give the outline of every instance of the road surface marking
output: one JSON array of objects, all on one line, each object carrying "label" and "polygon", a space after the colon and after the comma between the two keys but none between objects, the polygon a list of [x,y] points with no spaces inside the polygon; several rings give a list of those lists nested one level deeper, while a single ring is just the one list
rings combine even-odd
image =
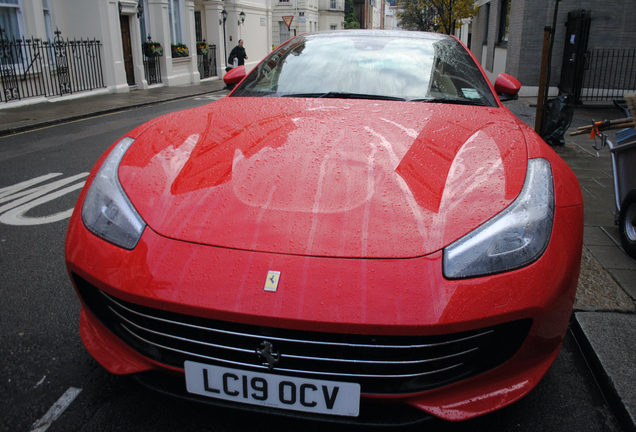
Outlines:
[{"label": "road surface marking", "polygon": [[55,222],[71,217],[74,208],[51,215],[40,217],[30,217],[24,215],[30,210],[35,207],[53,200],[83,187],[85,182],[83,181],[59,190],[58,189],[69,184],[83,179],[90,174],[86,172],[68,178],[56,181],[46,185],[35,187],[31,189],[24,189],[35,184],[36,184],[62,174],[54,173],[36,178],[16,185],[0,189],[0,203],[10,201],[0,207],[0,222],[9,225],[38,225]]},{"label": "road surface marking", "polygon": [[44,432],[51,426],[52,422],[61,416],[61,415],[83,389],[71,387],[51,406],[51,407],[45,415],[36,422],[34,423],[30,432]]}]

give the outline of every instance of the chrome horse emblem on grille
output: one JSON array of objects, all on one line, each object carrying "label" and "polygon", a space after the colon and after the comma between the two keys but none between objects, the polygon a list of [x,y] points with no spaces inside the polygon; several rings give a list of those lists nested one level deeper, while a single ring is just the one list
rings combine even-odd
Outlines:
[{"label": "chrome horse emblem on grille", "polygon": [[269,371],[273,369],[273,368],[278,362],[280,358],[280,352],[273,352],[273,345],[269,342],[265,341],[261,343],[260,348],[256,349],[256,354],[260,357],[258,358],[262,358],[267,361],[262,363],[264,366],[268,366]]}]

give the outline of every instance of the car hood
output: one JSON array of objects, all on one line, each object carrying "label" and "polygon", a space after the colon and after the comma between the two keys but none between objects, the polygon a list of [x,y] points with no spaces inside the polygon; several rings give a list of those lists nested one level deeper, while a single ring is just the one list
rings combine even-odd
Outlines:
[{"label": "car hood", "polygon": [[170,238],[214,246],[262,252],[329,257],[402,258],[427,255],[455,241],[504,209],[517,197],[523,185],[527,163],[526,139],[507,109],[441,104],[364,100],[226,97],[216,103],[162,117],[140,134],[120,163],[119,177],[124,190],[144,220],[155,232]]}]

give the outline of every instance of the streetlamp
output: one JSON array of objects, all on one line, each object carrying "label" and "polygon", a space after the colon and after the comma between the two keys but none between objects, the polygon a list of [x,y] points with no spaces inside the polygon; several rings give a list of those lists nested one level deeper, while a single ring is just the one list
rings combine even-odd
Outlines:
[{"label": "streetlamp", "polygon": [[245,19],[246,15],[242,10],[241,13],[239,15],[240,18],[238,22],[238,25],[244,24]]},{"label": "streetlamp", "polygon": [[225,9],[224,7],[221,13],[222,15],[222,22],[220,19],[220,25],[221,23],[223,24],[224,42],[224,51],[226,62],[228,57],[228,55],[227,57],[226,31],[226,26],[225,24],[227,19],[228,13]]}]

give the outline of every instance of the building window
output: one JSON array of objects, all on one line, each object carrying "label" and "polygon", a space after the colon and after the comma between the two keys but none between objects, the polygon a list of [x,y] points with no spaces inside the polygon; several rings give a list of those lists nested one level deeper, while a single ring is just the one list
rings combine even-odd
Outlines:
[{"label": "building window", "polygon": [[279,3],[289,3],[290,0],[279,0]]},{"label": "building window", "polygon": [[201,11],[196,11],[194,12],[195,20],[195,33],[196,41],[202,41],[203,39],[202,25],[201,16]]},{"label": "building window", "polygon": [[22,38],[22,27],[21,14],[19,0],[0,0],[0,27],[5,30],[5,35],[9,40]]},{"label": "building window", "polygon": [[330,25],[330,30],[337,30],[337,25]]},{"label": "building window", "polygon": [[53,29],[52,23],[49,2],[49,0],[42,0],[43,12],[45,27],[46,35],[49,40],[53,40],[53,32],[52,27]]},{"label": "building window", "polygon": [[490,21],[490,3],[489,3],[482,7],[486,8],[485,9],[484,14],[485,20],[484,33],[483,40],[483,44],[486,45],[488,44],[488,37]]},{"label": "building window", "polygon": [[148,6],[145,0],[144,0],[143,5],[144,9],[142,14],[139,17],[140,32],[142,43],[148,41],[148,36],[150,35],[150,31],[148,27],[148,20],[146,14],[147,14]]},{"label": "building window", "polygon": [[508,41],[509,34],[510,12],[511,0],[501,0],[501,10],[499,32],[498,43],[501,45],[507,45]]},{"label": "building window", "polygon": [[182,33],[181,12],[181,0],[169,0],[169,14],[170,22],[171,42],[174,44],[183,43]]}]

